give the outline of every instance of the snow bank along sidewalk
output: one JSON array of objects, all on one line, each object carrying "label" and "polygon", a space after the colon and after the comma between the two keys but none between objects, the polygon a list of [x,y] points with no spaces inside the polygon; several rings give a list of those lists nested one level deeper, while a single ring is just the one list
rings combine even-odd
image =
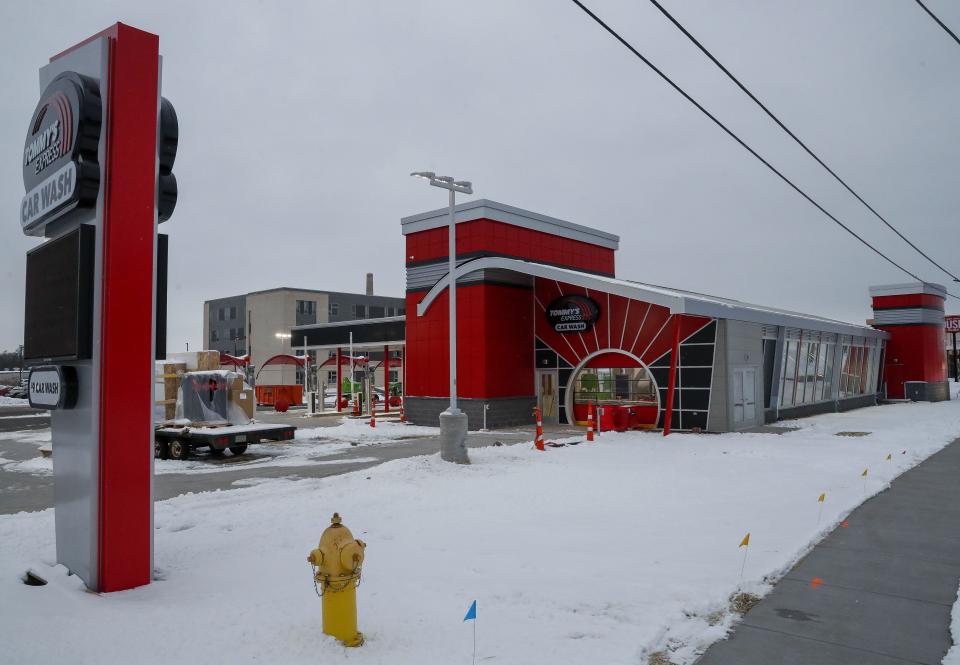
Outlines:
[{"label": "snow bank along sidewalk", "polygon": [[[605,434],[595,443],[538,452],[525,445],[471,449],[472,466],[445,465],[436,455],[400,460],[356,473],[316,480],[265,482],[240,490],[183,496],[156,504],[156,584],[103,597],[83,592],[80,582],[54,566],[53,511],[0,517],[0,637],[7,663],[56,661],[68,652],[72,663],[114,662],[134,653],[142,663],[272,662],[295,663],[469,663],[472,627],[460,621],[471,600],[479,599],[478,661],[525,664],[638,663],[654,651],[665,651],[673,663],[686,664],[730,627],[729,597],[740,588],[760,594],[855,506],[960,434],[960,401],[934,404],[898,404],[795,421],[800,430],[786,434],[660,435],[656,433]],[[320,607],[305,559],[335,510],[369,547],[358,597],[360,626],[368,643],[349,652],[321,634]],[[45,587],[29,587],[18,580],[28,568],[50,581]],[[737,547],[746,532],[752,533],[744,577],[740,579],[743,550]],[[840,431],[870,432],[860,437],[835,436]],[[827,493],[818,526],[819,494]]]}]

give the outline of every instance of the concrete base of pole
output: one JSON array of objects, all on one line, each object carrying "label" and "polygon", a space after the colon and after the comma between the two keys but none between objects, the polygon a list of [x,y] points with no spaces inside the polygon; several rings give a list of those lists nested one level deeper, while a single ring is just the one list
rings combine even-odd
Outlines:
[{"label": "concrete base of pole", "polygon": [[466,446],[466,440],[468,428],[467,414],[460,410],[452,411],[448,408],[440,414],[440,446],[441,458],[445,461],[463,464],[470,464]]}]

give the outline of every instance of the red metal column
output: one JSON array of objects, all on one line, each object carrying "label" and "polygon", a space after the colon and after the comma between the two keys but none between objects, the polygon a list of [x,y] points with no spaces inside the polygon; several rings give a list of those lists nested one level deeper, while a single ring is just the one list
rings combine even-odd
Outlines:
[{"label": "red metal column", "polygon": [[151,489],[153,446],[152,415],[153,401],[153,301],[156,230],[156,173],[159,64],[158,36],[118,23],[109,30],[108,95],[104,200],[101,300],[100,383],[99,591],[108,592],[149,584],[151,577],[152,500]]},{"label": "red metal column", "polygon": [[337,347],[336,356],[337,360],[336,377],[337,384],[336,395],[336,409],[338,413],[341,412],[342,386],[341,371],[342,360],[341,347]]},{"label": "red metal column", "polygon": [[384,413],[389,412],[390,387],[389,380],[390,359],[389,358],[389,345],[384,345],[384,360],[382,364],[384,371],[385,396]]},{"label": "red metal column", "polygon": [[680,335],[680,319],[682,315],[674,314],[674,336],[671,355],[670,372],[668,380],[668,384],[667,401],[665,409],[665,416],[663,432],[664,436],[670,435],[671,429],[674,399],[676,387],[676,378],[678,362]]}]

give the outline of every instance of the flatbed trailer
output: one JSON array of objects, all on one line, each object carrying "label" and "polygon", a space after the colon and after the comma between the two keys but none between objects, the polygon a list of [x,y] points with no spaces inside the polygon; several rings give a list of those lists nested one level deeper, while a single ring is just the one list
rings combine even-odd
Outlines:
[{"label": "flatbed trailer", "polygon": [[193,451],[198,448],[209,448],[211,455],[221,457],[228,448],[233,455],[241,455],[245,453],[249,444],[267,441],[293,440],[296,427],[291,425],[267,424],[254,424],[219,427],[165,426],[155,429],[155,457],[159,459],[176,459],[181,460],[189,458]]}]

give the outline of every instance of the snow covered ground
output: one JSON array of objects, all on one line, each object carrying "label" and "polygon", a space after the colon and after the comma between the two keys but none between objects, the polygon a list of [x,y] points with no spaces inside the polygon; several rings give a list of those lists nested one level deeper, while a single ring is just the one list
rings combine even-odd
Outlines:
[{"label": "snow covered ground", "polygon": [[960,589],[958,589],[958,598],[953,607],[951,613],[951,633],[953,645],[948,652],[942,661],[942,665],[960,665]]},{"label": "snow covered ground", "polygon": [[[673,663],[686,664],[733,624],[727,601],[739,588],[763,595],[773,581],[866,497],[882,490],[897,476],[960,435],[960,400],[933,404],[897,404],[788,422],[802,429],[785,434],[661,435],[654,433],[604,434],[598,442],[537,452],[528,444],[472,450],[472,466],[446,465],[436,455],[398,460],[356,473],[309,480],[262,479],[243,489],[178,497],[156,504],[155,561],[157,581],[147,587],[103,596],[84,592],[80,582],[55,565],[53,511],[0,516],[0,636],[5,662],[58,662],[68,652],[72,663],[100,663],[134,659],[139,663],[465,663],[471,660],[472,626],[461,621],[471,601],[478,599],[477,662],[529,664],[642,663],[651,652],[665,650]],[[306,558],[335,510],[368,546],[359,598],[360,627],[368,643],[349,652],[321,633],[320,601],[315,595]],[[44,587],[25,586],[18,580],[29,568],[50,582]],[[743,579],[741,538],[752,533]],[[835,436],[842,431],[870,432],[860,437]],[[820,518],[818,495],[827,492]]]},{"label": "snow covered ground", "polygon": [[41,429],[4,432],[0,435],[3,439],[16,441],[36,446],[36,457],[24,460],[16,461],[0,457],[0,467],[5,471],[14,471],[39,475],[52,475],[52,460],[41,456],[40,448],[51,445],[51,432],[49,428]]},{"label": "snow covered ground", "polygon": [[310,428],[301,427],[297,430],[296,438],[309,440],[318,439],[334,440],[358,443],[366,443],[398,440],[429,436],[435,436],[440,432],[438,427],[419,426],[391,421],[377,420],[376,427],[370,428],[368,419],[352,419],[344,418],[338,426]]},{"label": "snow covered ground", "polygon": [[9,406],[18,406],[25,407],[29,406],[29,401],[26,399],[16,398],[4,396],[0,396],[0,407]]}]

